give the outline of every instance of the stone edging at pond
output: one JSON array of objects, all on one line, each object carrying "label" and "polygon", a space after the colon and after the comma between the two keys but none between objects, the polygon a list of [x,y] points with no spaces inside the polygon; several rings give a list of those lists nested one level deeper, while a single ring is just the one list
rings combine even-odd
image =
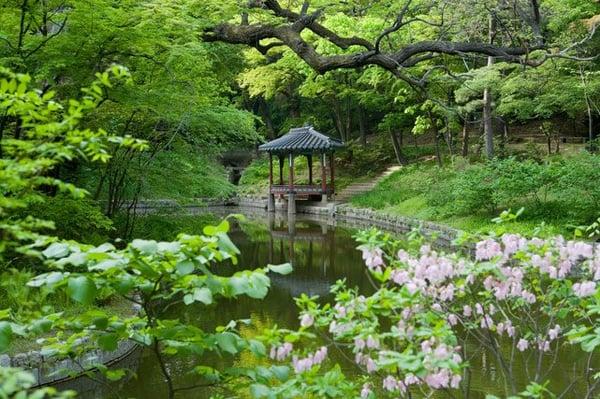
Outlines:
[{"label": "stone edging at pond", "polygon": [[[324,205],[315,203],[311,204],[297,204],[297,213],[330,218],[334,223],[339,220],[358,228],[364,228],[377,227],[383,230],[396,233],[406,233],[417,227],[426,237],[436,237],[436,243],[442,246],[450,246],[453,240],[462,234],[461,230],[444,225],[403,216],[393,215],[370,209],[354,207],[348,204],[339,204],[331,203]],[[166,200],[156,201],[140,201],[136,209],[142,214],[148,214],[160,209],[173,209],[186,210],[193,213],[216,207],[237,206],[242,208],[267,209],[267,198],[256,196],[239,196],[226,201],[220,201],[200,199],[195,200],[185,205],[180,205],[175,201]],[[276,204],[276,210],[285,210],[285,206],[281,201]]]},{"label": "stone edging at pond", "polygon": [[[386,231],[398,233],[405,233],[417,228],[427,237],[435,237],[437,244],[447,247],[452,245],[452,242],[463,233],[461,230],[444,225],[403,216],[387,214],[379,211],[363,208],[357,208],[347,204],[337,204],[331,203],[326,206],[322,206],[318,203],[313,205],[298,205],[297,210],[298,213],[314,215],[331,218],[334,221],[343,221],[357,228],[365,228],[376,227]],[[235,202],[236,206],[254,208],[267,209],[267,198],[246,196],[244,197],[238,197]]]},{"label": "stone edging at pond", "polygon": [[75,378],[86,372],[94,369],[96,365],[101,364],[108,366],[119,361],[133,353],[139,347],[136,343],[127,339],[126,341],[120,341],[115,351],[92,350],[75,359],[67,358],[59,358],[55,356],[44,356],[41,351],[34,350],[29,352],[12,355],[0,355],[0,367],[10,367],[23,369],[32,373],[36,380],[35,387],[54,384]]},{"label": "stone edging at pond", "polygon": [[[75,358],[65,357],[61,357],[57,355],[44,355],[41,350],[35,350],[19,353],[12,355],[5,354],[0,356],[0,367],[7,367],[18,368],[31,372],[36,381],[34,387],[57,384],[77,378],[86,372],[94,370],[100,364],[107,366],[117,363],[132,354],[139,348],[138,344],[130,340],[118,341],[117,348],[113,351],[106,351],[98,349],[90,350]],[[132,310],[138,315],[142,308],[136,304],[132,306]],[[83,338],[80,342],[83,344],[87,342],[88,338]]]}]

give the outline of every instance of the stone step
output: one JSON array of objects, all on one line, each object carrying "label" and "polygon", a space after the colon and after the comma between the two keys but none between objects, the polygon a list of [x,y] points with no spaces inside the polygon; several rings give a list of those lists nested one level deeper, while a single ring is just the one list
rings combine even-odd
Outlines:
[{"label": "stone step", "polygon": [[357,195],[362,194],[371,190],[376,187],[379,183],[392,174],[397,171],[401,169],[401,166],[392,166],[369,182],[359,183],[354,184],[347,187],[341,191],[336,195],[336,201],[341,202],[345,202],[351,198]]}]

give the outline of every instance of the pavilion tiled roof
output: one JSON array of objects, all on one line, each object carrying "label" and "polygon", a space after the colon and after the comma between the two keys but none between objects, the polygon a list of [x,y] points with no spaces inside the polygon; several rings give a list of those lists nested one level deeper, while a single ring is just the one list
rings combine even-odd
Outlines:
[{"label": "pavilion tiled roof", "polygon": [[328,136],[318,132],[311,126],[291,129],[286,135],[259,146],[259,151],[272,152],[299,153],[317,151],[330,151],[344,147],[343,142],[337,139]]}]

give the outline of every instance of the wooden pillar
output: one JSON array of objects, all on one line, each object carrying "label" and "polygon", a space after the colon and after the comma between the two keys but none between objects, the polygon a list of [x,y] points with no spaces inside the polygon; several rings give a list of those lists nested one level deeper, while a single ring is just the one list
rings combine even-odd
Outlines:
[{"label": "wooden pillar", "polygon": [[267,209],[270,213],[275,211],[275,196],[273,192],[272,185],[273,187],[273,157],[272,153],[269,153],[269,187],[268,200]]},{"label": "wooden pillar", "polygon": [[325,153],[322,153],[321,155],[322,175],[321,180],[322,178],[321,184],[322,200],[323,204],[327,202],[327,182],[326,161],[326,157]]},{"label": "wooden pillar", "polygon": [[288,215],[295,215],[296,213],[295,195],[294,188],[294,157],[293,153],[289,153],[289,177],[288,200]]},{"label": "wooden pillar", "polygon": [[331,195],[333,199],[335,192],[335,185],[334,166],[334,155],[332,152],[330,155],[330,170],[331,180],[330,184],[331,188]]},{"label": "wooden pillar", "polygon": [[309,185],[313,185],[313,160],[312,155],[307,155],[308,166],[309,172]]},{"label": "wooden pillar", "polygon": [[269,185],[270,189],[273,184],[273,157],[272,153],[269,153]]},{"label": "wooden pillar", "polygon": [[279,185],[283,185],[284,183],[283,179],[283,175],[284,159],[282,155],[280,155],[278,156],[279,160]]}]

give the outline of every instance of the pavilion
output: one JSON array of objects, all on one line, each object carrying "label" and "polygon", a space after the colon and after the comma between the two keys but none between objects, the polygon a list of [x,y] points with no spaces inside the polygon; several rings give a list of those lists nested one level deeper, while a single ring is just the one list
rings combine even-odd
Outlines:
[{"label": "pavilion", "polygon": [[[277,139],[259,146],[259,150],[269,153],[269,181],[268,210],[271,212],[275,211],[275,196],[287,198],[288,214],[296,214],[296,199],[300,197],[310,199],[318,195],[323,203],[334,197],[335,189],[334,162],[333,154],[335,150],[345,146],[341,141],[318,132],[311,126],[291,129],[289,133]],[[309,175],[308,184],[294,184],[294,159],[298,156],[307,156]],[[321,166],[321,184],[314,184],[313,175],[313,156],[320,156]],[[273,159],[275,155],[279,161],[279,174],[278,185],[274,181],[274,174]],[[288,159],[289,173],[289,181],[285,183],[283,177],[283,169],[286,158]],[[330,178],[328,183],[328,170]]]}]

